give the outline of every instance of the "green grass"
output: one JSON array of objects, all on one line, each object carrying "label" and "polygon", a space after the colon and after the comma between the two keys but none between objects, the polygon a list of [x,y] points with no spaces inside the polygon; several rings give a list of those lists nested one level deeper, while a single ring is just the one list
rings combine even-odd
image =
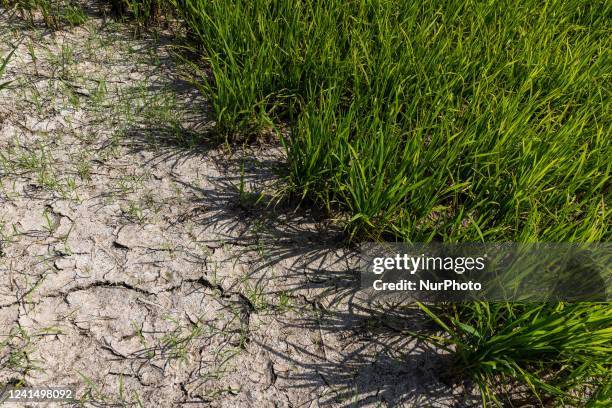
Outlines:
[{"label": "green grass", "polygon": [[430,1],[425,4],[401,1],[295,2],[180,0],[183,17],[202,48],[213,78],[202,78],[202,88],[210,95],[220,131],[239,136],[282,124],[292,128],[286,140],[292,190],[297,195],[327,208],[331,215],[341,220],[350,236],[372,239],[391,236],[410,241],[447,240],[581,240],[596,241],[610,237],[605,220],[611,211],[605,204],[610,168],[610,149],[609,46],[612,6],[607,2],[496,2],[492,4],[450,1]]},{"label": "green grass", "polygon": [[611,398],[610,389],[612,354],[612,309],[608,303],[517,305],[498,303],[475,302],[462,305],[436,307],[437,313],[424,305],[419,305],[447,334],[433,339],[438,346],[454,353],[456,374],[470,376],[480,388],[484,405],[512,400],[512,395],[498,394],[499,388],[516,392],[516,383],[527,386],[541,403],[550,403],[551,399],[566,406],[583,406],[590,403],[596,406],[598,399]]},{"label": "green grass", "polygon": [[[15,10],[20,13],[22,17],[29,19],[32,24],[39,13],[44,23],[48,28],[59,29],[66,25],[75,26],[85,23],[89,18],[85,11],[79,5],[76,0],[0,0],[0,4],[9,9]],[[164,0],[106,0],[103,2],[108,5],[106,10],[116,17],[123,19],[128,19],[138,24],[138,28],[149,27],[161,21],[163,16],[169,16],[173,14],[171,2]]]},{"label": "green grass", "polygon": [[170,6],[170,2],[161,0],[110,0],[111,10],[114,14],[120,17],[128,17],[135,21],[141,26],[151,26],[152,24],[160,21],[161,16],[166,15],[172,15],[172,9]]}]

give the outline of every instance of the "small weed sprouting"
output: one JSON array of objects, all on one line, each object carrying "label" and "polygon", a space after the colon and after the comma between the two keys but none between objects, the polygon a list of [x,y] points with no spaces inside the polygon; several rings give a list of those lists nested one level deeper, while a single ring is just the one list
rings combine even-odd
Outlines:
[{"label": "small weed sprouting", "polygon": [[12,50],[6,57],[0,59],[0,91],[1,91],[9,85],[12,81],[2,82],[1,82],[3,77],[5,73],[6,68],[9,62],[15,51],[16,50]]}]

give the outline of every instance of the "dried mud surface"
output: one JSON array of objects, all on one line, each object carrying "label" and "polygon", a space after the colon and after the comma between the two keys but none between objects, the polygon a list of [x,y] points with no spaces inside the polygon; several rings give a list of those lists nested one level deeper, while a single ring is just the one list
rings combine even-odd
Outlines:
[{"label": "dried mud surface", "polygon": [[184,80],[163,35],[156,38],[135,37],[128,26],[111,22],[92,12],[85,25],[55,30],[30,24],[0,8],[0,56],[17,47],[4,79],[14,81],[0,96],[0,384],[22,382],[29,386],[74,386],[83,406],[269,406],[290,407],[341,406],[468,406],[459,388],[442,383],[437,353],[400,332],[418,319],[407,314],[373,311],[353,300],[354,273],[349,271],[338,232],[315,221],[307,212],[264,206],[255,199],[275,181],[275,169],[283,164],[282,150],[278,146],[230,147],[214,142],[210,112],[205,100]]}]

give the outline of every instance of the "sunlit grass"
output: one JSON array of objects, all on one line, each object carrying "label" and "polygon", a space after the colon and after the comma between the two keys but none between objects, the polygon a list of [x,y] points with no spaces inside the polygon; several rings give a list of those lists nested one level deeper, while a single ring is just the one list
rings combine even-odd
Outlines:
[{"label": "sunlit grass", "polygon": [[445,240],[599,240],[609,237],[605,221],[611,210],[605,203],[610,169],[610,119],[608,38],[611,6],[604,2],[553,2],[543,7],[534,1],[481,4],[430,1],[425,4],[398,1],[294,2],[180,0],[185,20],[202,47],[214,75],[202,79],[202,86],[211,98],[220,130],[238,135],[286,122],[293,129],[286,140],[293,193],[328,208],[331,215],[342,219],[349,235],[372,239],[391,236],[410,241]]},{"label": "sunlit grass", "polygon": [[550,403],[551,399],[568,406],[596,405],[600,399],[609,401],[612,357],[612,309],[608,303],[551,304],[513,305],[498,303],[474,302],[465,304],[430,307],[420,305],[422,309],[435,320],[447,335],[434,338],[435,344],[454,353],[456,374],[460,376],[467,375],[474,380],[481,390],[484,404],[510,401],[517,397],[510,394],[520,392],[516,385],[521,384],[528,388],[541,403]]}]

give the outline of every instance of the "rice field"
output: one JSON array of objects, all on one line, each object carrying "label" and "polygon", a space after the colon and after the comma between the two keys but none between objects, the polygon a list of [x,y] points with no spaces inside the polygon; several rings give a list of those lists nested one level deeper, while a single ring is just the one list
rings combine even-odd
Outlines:
[{"label": "rice field", "polygon": [[[298,200],[322,208],[345,229],[348,239],[465,242],[590,242],[610,240],[610,137],[611,119],[609,38],[612,6],[609,2],[520,1],[516,2],[429,1],[425,3],[397,1],[266,2],[182,0],[176,4],[193,40],[202,46],[202,57],[213,74],[201,79],[201,88],[211,98],[220,131],[233,139],[275,128],[287,150],[289,193]],[[509,379],[527,384],[542,403],[556,398],[566,404],[584,404],[585,391],[609,381],[612,310],[609,305],[554,305],[471,304],[442,307],[439,317],[427,309],[448,335],[461,367],[476,380],[486,401],[497,402],[494,384]]]},{"label": "rice field", "polygon": [[[286,152],[286,164],[276,199],[293,205],[320,209],[327,219],[344,230],[347,242],[376,241],[430,242],[606,242],[610,240],[612,130],[611,66],[612,3],[607,1],[443,1],[412,2],[396,0],[295,1],[231,0],[115,0],[112,7],[116,14],[154,31],[161,21],[178,25],[176,44],[190,50],[192,81],[209,102],[214,113],[216,135],[230,144],[256,143],[271,136]],[[605,406],[611,400],[612,308],[609,303],[510,304],[479,303],[419,305],[442,331],[426,340],[454,355],[457,376],[469,376],[479,388],[484,406],[510,406],[507,390],[523,386],[529,402],[544,406]]]}]

